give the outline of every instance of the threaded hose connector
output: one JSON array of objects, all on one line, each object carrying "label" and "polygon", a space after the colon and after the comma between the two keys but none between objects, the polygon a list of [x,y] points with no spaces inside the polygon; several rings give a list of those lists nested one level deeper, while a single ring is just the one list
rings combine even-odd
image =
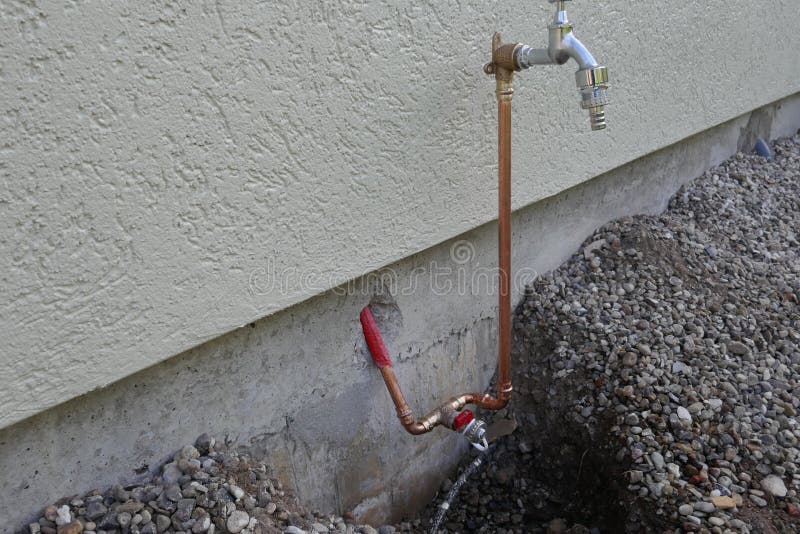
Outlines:
[{"label": "threaded hose connector", "polygon": [[597,107],[590,108],[589,111],[591,130],[594,131],[602,130],[606,128],[606,119],[605,115],[604,106],[595,106]]},{"label": "threaded hose connector", "polygon": [[608,75],[606,67],[595,67],[595,68],[580,70],[576,73],[576,79],[579,90],[581,94],[581,107],[589,111],[591,128],[594,131],[606,129],[605,107],[610,102],[607,95],[608,81]]}]

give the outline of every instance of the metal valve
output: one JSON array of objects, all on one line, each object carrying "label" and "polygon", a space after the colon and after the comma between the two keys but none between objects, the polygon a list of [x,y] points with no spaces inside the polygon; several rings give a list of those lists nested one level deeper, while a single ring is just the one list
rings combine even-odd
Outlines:
[{"label": "metal valve", "polygon": [[464,410],[453,418],[452,430],[461,432],[472,445],[473,447],[482,452],[488,450],[488,442],[486,438],[487,426],[483,420],[475,419],[471,410]]}]

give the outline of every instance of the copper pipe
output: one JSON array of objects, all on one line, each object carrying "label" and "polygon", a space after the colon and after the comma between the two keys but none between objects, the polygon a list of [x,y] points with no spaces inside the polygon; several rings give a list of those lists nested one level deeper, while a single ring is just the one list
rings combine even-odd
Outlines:
[{"label": "copper pipe", "polygon": [[373,359],[380,370],[402,425],[410,434],[417,435],[429,432],[441,424],[452,428],[455,415],[470,403],[491,410],[499,410],[507,406],[513,391],[510,372],[511,319],[510,281],[511,277],[511,103],[513,96],[513,77],[516,66],[514,58],[521,44],[502,45],[500,34],[495,34],[492,43],[492,62],[485,66],[485,73],[495,75],[497,87],[496,93],[498,102],[498,194],[499,204],[498,227],[499,299],[498,306],[498,377],[496,397],[482,393],[466,393],[449,399],[421,419],[416,420],[403,394],[396,376],[393,371],[390,357],[368,306],[361,311],[362,328]]},{"label": "copper pipe", "polygon": [[511,223],[511,94],[506,98],[502,95],[498,95],[498,120],[499,189],[499,221],[498,225],[499,235],[499,305],[498,383],[498,398],[507,403],[510,398],[512,387],[510,374],[511,318],[510,284],[511,274],[511,240],[512,236]]}]

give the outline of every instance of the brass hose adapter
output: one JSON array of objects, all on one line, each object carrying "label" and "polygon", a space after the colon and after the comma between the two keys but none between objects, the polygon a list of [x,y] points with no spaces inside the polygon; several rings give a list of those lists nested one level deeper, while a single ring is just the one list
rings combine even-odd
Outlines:
[{"label": "brass hose adapter", "polygon": [[484,66],[484,72],[489,75],[494,75],[496,79],[497,89],[496,91],[498,102],[509,102],[512,100],[514,91],[513,86],[514,73],[521,70],[517,57],[524,45],[522,43],[502,44],[501,34],[498,32],[493,35],[492,42],[492,61]]}]

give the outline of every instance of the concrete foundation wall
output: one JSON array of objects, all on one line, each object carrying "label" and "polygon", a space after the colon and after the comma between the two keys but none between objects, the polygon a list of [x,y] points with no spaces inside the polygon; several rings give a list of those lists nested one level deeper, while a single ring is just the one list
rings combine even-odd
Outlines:
[{"label": "concrete foundation wall", "polygon": [[[469,231],[495,218],[495,106],[493,81],[483,73],[493,31],[543,47],[553,6],[543,0],[394,2],[389,0],[324,2],[221,0],[155,2],[3,0],[0,4],[0,250],[0,383],[0,428],[79,395],[109,384],[213,338]],[[800,13],[794,0],[714,0],[683,2],[602,0],[568,5],[578,34],[609,69],[612,84],[608,131],[591,133],[573,81],[574,65],[536,68],[519,76],[514,111],[514,207],[521,208],[756,108],[800,91]],[[264,271],[304,276],[275,291],[253,291],[252,279]]]},{"label": "concrete foundation wall", "polygon": [[[366,352],[357,317],[361,307],[372,301],[408,399],[418,414],[452,393],[485,388],[496,366],[496,305],[491,272],[496,263],[496,225],[488,224],[355,281],[211,341],[167,361],[6,428],[0,431],[0,532],[21,525],[31,512],[59,497],[135,479],[137,470],[153,469],[179,447],[205,431],[224,436],[267,457],[281,478],[295,488],[301,499],[324,510],[353,511],[358,517],[378,522],[412,513],[432,495],[444,474],[450,472],[464,448],[458,437],[443,429],[421,437],[408,436],[399,425],[381,379]],[[517,212],[514,219],[514,280],[518,291],[538,273],[550,270],[566,259],[597,226],[623,215],[660,212],[679,186],[758,138],[791,135],[800,127],[800,94],[708,130]]]}]

